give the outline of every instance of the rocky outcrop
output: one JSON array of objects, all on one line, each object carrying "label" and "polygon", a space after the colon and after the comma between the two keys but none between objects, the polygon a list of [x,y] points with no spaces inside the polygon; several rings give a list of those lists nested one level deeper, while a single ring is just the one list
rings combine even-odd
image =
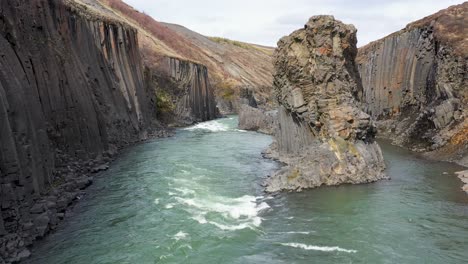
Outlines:
[{"label": "rocky outcrop", "polygon": [[360,48],[357,61],[364,89],[361,96],[366,112],[377,120],[381,136],[393,139],[394,143],[418,151],[424,151],[428,157],[458,162],[468,166],[468,122],[466,118],[468,114],[468,86],[467,79],[468,52],[467,30],[468,18],[468,2],[447,9],[410,24],[404,29]]},{"label": "rocky outcrop", "polygon": [[463,185],[462,190],[466,192],[468,195],[468,170],[464,170],[466,171],[462,171],[456,172],[456,174],[460,180],[464,183],[464,187]]},{"label": "rocky outcrop", "polygon": [[275,110],[267,111],[262,109],[249,106],[249,105],[244,104],[240,106],[238,115],[239,129],[247,130],[251,131],[255,131],[266,134],[272,135],[275,133],[277,125],[277,111]]},{"label": "rocky outcrop", "polygon": [[171,104],[170,109],[167,109],[173,117],[171,121],[184,125],[210,120],[219,117],[219,112],[217,108],[213,88],[209,80],[207,67],[196,63],[169,57],[164,57],[157,67],[154,67],[152,71],[153,79],[156,84],[156,93],[161,92],[168,95]]},{"label": "rocky outcrop", "polygon": [[354,60],[357,52],[356,45],[356,29],[351,25],[346,25],[330,16],[315,16],[310,19],[303,29],[298,30],[280,40],[275,56],[275,64],[274,87],[277,99],[280,105],[278,115],[279,126],[276,137],[277,142],[269,156],[288,164],[266,181],[266,190],[272,192],[282,190],[297,190],[325,185],[334,185],[346,183],[366,183],[385,178],[383,172],[384,164],[380,148],[374,140],[376,130],[368,115],[359,109],[357,99],[362,92],[361,83]]},{"label": "rocky outcrop", "polygon": [[262,103],[260,108],[255,97],[253,90],[248,88],[243,88],[245,89],[241,89],[238,110],[238,125],[240,129],[246,130],[255,131],[266,134],[273,135],[276,130],[277,124],[277,110],[268,110],[267,106]]},{"label": "rocky outcrop", "polygon": [[29,255],[27,248],[36,238],[42,237],[63,218],[68,205],[82,194],[80,190],[90,184],[92,180],[89,173],[107,169],[106,164],[120,147],[139,140],[147,138],[154,121],[154,97],[144,82],[136,30],[115,21],[103,19],[71,1],[47,0],[1,0],[0,5],[0,221],[0,263],[16,261]]}]

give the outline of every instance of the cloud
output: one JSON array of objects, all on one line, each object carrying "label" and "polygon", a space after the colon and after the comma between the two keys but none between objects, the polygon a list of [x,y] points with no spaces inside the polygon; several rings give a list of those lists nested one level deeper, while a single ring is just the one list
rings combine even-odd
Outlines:
[{"label": "cloud", "polygon": [[354,24],[358,30],[358,47],[378,39],[403,28],[409,23],[434,13],[453,4],[459,4],[463,2],[459,0],[389,0],[385,1],[377,0],[366,0],[362,1],[348,0],[239,0],[235,1],[201,0],[194,1],[178,0],[123,0],[138,10],[143,11],[159,21],[179,24],[205,35],[225,37],[242,41],[274,46],[280,38],[303,26],[311,15],[330,14],[345,23]]}]

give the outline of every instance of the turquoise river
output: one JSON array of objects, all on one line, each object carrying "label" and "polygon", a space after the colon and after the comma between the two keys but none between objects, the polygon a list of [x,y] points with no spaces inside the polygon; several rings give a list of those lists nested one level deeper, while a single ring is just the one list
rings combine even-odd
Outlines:
[{"label": "turquoise river", "polygon": [[463,168],[448,163],[426,161],[411,153],[383,142],[381,144],[387,164],[387,173],[392,179],[370,184],[320,188],[296,193],[282,193],[274,196],[264,193],[260,183],[280,165],[275,162],[262,158],[261,153],[273,140],[270,136],[237,129],[237,117],[232,116],[178,130],[174,137],[148,141],[125,150],[106,172],[96,175],[95,182],[72,211],[73,215],[60,225],[58,230],[39,242],[33,249],[33,256],[25,263],[84,263],[300,263],[466,263],[468,259],[468,196],[460,190],[461,183],[453,173]]}]

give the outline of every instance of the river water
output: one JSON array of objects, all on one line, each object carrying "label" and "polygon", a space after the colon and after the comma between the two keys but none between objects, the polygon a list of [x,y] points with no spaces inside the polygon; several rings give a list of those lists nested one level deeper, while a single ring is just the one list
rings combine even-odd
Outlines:
[{"label": "river water", "polygon": [[260,152],[272,142],[271,136],[238,130],[236,116],[195,125],[178,131],[175,137],[154,140],[128,149],[114,162],[109,170],[97,176],[87,195],[73,209],[74,215],[61,224],[57,231],[50,235],[33,248],[33,255],[26,263],[268,263],[461,263],[468,260],[468,196],[460,191],[461,183],[452,173],[463,168],[447,163],[426,161],[404,150],[385,143],[381,144],[387,164],[387,173],[392,180],[363,185],[345,185],[337,187],[327,187],[296,193],[283,193],[273,197],[264,193],[260,185],[263,177],[276,169],[279,164],[262,158]]}]

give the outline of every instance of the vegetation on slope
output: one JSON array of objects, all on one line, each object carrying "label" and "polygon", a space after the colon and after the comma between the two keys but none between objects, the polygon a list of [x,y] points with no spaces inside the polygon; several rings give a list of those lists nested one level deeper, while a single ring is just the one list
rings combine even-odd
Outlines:
[{"label": "vegetation on slope", "polygon": [[272,60],[273,48],[220,38],[208,38],[179,25],[169,24],[157,21],[146,14],[138,11],[120,0],[74,0],[80,1],[92,9],[98,9],[102,12],[128,23],[139,31],[139,44],[142,50],[145,64],[152,67],[157,66],[162,57],[172,57],[205,65],[209,71],[210,80],[215,86],[231,79],[235,82],[235,86],[250,86],[254,87],[271,85],[272,79]]},{"label": "vegetation on slope", "polygon": [[273,49],[266,47],[264,47],[257,45],[243,42],[229,39],[220,37],[207,37],[211,40],[217,43],[222,44],[227,44],[239,47],[248,50],[257,50],[265,53],[266,54],[271,56],[273,53]]}]

